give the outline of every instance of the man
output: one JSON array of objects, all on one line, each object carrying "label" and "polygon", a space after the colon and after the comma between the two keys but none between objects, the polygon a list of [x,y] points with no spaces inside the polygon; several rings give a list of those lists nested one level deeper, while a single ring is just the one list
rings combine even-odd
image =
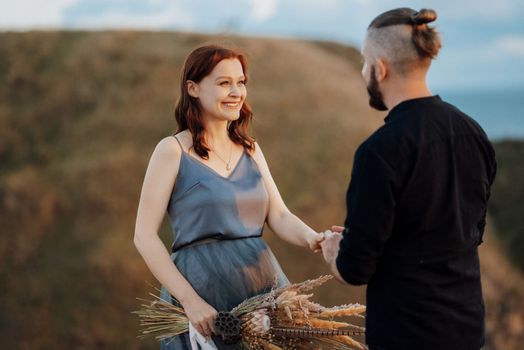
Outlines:
[{"label": "man", "polygon": [[479,349],[484,345],[484,313],[477,246],[481,243],[485,224],[486,208],[496,167],[493,149],[484,132],[474,120],[429,91],[426,82],[426,75],[441,46],[439,34],[427,25],[437,18],[433,10],[415,11],[407,7],[384,12],[373,20],[368,28],[362,51],[364,62],[362,73],[367,84],[371,106],[380,110],[389,110],[385,123],[360,146],[355,155],[351,181],[347,195],[348,212],[342,234],[328,235],[322,246],[324,257],[339,280],[355,285],[367,284],[366,341],[371,349],[403,350],[416,349],[460,350]]}]

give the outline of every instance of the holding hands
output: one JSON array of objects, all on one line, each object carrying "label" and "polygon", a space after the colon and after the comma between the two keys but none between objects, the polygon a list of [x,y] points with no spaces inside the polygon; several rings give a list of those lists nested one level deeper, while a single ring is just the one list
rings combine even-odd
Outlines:
[{"label": "holding hands", "polygon": [[322,251],[321,246],[321,245],[325,238],[323,233],[314,233],[316,234],[312,234],[307,238],[307,242],[310,249],[312,251],[315,253],[319,253]]},{"label": "holding hands", "polygon": [[314,253],[318,253],[322,252],[324,258],[328,263],[332,261],[337,257],[339,249],[339,244],[342,238],[342,232],[344,231],[344,227],[336,225],[332,225],[331,230],[327,230],[323,232],[309,235],[306,239],[309,247]]},{"label": "holding hands", "polygon": [[322,252],[324,258],[327,263],[331,265],[332,262],[337,258],[339,250],[339,245],[342,238],[342,233],[345,227],[333,225],[331,229],[324,232],[322,234],[324,238],[320,245]]}]

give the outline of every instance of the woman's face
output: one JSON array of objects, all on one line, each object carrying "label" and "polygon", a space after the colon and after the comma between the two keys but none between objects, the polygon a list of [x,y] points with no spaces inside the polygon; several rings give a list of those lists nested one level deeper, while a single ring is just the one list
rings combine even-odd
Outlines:
[{"label": "woman's face", "polygon": [[198,98],[203,109],[204,118],[210,118],[229,121],[237,120],[240,116],[240,111],[246,97],[247,93],[245,82],[245,78],[242,66],[238,59],[222,59],[215,67],[210,74],[205,77],[198,83],[189,82],[188,86],[188,90],[191,95]]}]

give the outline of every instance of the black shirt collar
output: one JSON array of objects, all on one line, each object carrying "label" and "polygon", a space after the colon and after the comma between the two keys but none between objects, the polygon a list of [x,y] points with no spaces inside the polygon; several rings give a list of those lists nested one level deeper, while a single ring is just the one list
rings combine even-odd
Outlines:
[{"label": "black shirt collar", "polygon": [[420,104],[430,103],[439,101],[442,101],[438,94],[431,96],[417,98],[406,100],[401,102],[391,109],[387,115],[384,120],[386,123],[392,120],[397,115],[401,112]]}]

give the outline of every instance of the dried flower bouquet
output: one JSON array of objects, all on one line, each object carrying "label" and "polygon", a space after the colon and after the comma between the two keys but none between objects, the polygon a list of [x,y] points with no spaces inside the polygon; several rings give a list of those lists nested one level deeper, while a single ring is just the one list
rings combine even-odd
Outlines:
[{"label": "dried flower bouquet", "polygon": [[[280,288],[274,288],[268,293],[255,296],[246,300],[229,312],[219,312],[215,322],[215,331],[227,344],[237,344],[239,349],[266,350],[291,349],[368,349],[365,345],[353,338],[366,332],[364,328],[347,322],[333,320],[337,317],[355,316],[363,318],[366,306],[358,304],[342,305],[328,308],[308,300],[314,294],[304,294],[331,279],[331,274],[319,278],[285,286]],[[182,308],[172,304],[151,293],[155,300],[151,301],[137,298],[145,302],[140,310],[132,312],[140,316],[140,324],[143,328],[139,337],[154,335],[159,340],[179,335],[189,330],[189,321]]]}]

